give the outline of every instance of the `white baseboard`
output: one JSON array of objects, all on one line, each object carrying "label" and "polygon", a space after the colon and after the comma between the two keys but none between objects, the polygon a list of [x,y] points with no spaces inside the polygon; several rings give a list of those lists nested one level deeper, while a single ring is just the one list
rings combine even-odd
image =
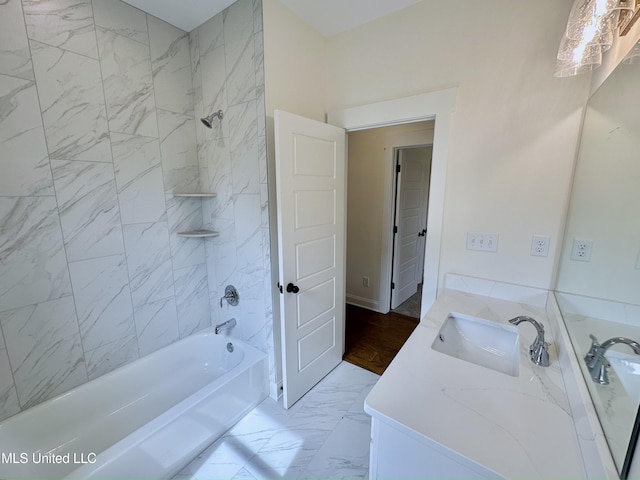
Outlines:
[{"label": "white baseboard", "polygon": [[277,382],[270,382],[270,391],[269,396],[276,401],[279,401],[282,396],[283,386],[282,380],[281,380]]},{"label": "white baseboard", "polygon": [[378,312],[381,312],[380,309],[379,301],[357,296],[356,295],[346,294],[346,303],[352,305],[360,307]]}]

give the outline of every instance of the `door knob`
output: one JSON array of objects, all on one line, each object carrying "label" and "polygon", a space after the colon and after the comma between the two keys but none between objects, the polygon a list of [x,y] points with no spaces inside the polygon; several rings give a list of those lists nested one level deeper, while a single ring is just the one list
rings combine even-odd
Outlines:
[{"label": "door knob", "polygon": [[288,293],[292,293],[297,294],[299,291],[299,287],[293,284],[294,283],[289,283],[286,288],[286,290]]}]

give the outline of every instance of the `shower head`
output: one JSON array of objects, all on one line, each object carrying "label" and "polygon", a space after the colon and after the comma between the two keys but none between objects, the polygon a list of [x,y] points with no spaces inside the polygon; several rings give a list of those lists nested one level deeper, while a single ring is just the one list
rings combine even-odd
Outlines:
[{"label": "shower head", "polygon": [[212,129],[212,123],[213,119],[217,117],[220,121],[223,117],[223,111],[221,110],[217,110],[219,111],[213,113],[206,117],[202,118],[201,117],[201,122],[208,128]]}]

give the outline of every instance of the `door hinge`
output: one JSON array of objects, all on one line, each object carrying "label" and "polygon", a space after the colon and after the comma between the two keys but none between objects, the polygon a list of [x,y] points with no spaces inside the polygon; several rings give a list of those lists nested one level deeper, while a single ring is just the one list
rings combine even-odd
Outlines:
[{"label": "door hinge", "polygon": [[391,289],[395,289],[395,283],[393,282],[391,282]]},{"label": "door hinge", "polygon": [[396,226],[394,226],[393,233],[396,234],[397,234],[398,230],[398,227]]},{"label": "door hinge", "polygon": [[277,284],[277,287],[280,293],[283,294],[283,288],[279,281]]},{"label": "door hinge", "polygon": [[401,165],[398,163],[396,166],[396,172],[399,173],[401,172]]}]

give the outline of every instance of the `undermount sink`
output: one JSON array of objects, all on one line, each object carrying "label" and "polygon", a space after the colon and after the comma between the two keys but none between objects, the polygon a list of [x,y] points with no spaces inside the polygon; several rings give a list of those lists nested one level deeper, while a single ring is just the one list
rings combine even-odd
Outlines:
[{"label": "undermount sink", "polygon": [[[618,354],[618,352],[608,352],[607,359],[615,373],[615,375],[619,380],[627,395],[632,401],[636,402],[639,397],[640,399],[640,363],[637,362],[637,358],[631,358],[631,355]],[[612,380],[612,375],[610,375],[610,380]]]},{"label": "undermount sink", "polygon": [[476,317],[457,313],[450,313],[445,321],[431,346],[432,349],[456,358],[500,372],[513,376],[519,376],[519,334],[517,328],[510,325],[503,325]]}]

